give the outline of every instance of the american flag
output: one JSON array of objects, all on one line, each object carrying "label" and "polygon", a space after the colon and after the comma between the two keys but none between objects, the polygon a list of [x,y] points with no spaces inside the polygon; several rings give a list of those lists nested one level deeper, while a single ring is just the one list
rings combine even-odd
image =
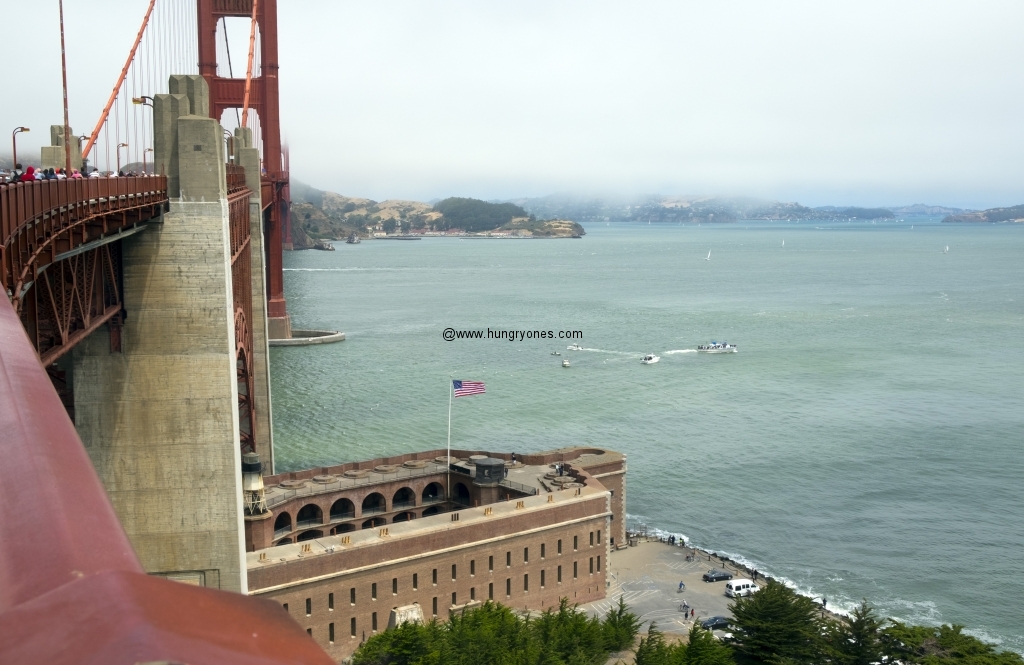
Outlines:
[{"label": "american flag", "polygon": [[484,382],[472,381],[453,380],[454,397],[460,397],[485,393],[485,386]]}]

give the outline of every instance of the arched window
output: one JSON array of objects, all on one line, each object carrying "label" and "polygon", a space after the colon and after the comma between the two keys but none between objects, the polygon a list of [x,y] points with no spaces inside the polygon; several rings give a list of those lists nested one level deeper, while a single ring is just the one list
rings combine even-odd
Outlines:
[{"label": "arched window", "polygon": [[470,505],[470,493],[465,484],[460,482],[455,484],[453,491],[455,502],[465,505]]},{"label": "arched window", "polygon": [[290,514],[286,512],[282,512],[276,517],[274,527],[275,537],[285,534],[290,533],[292,529],[292,522]]},{"label": "arched window", "polygon": [[396,514],[392,521],[394,523],[407,521],[415,519],[416,517],[415,513],[409,511]]},{"label": "arched window", "polygon": [[280,541],[276,543],[276,546],[286,545],[288,544],[292,544],[292,542],[291,538],[285,538]]},{"label": "arched window", "polygon": [[362,529],[367,529],[385,525],[387,524],[386,519],[380,517],[376,517],[364,521],[362,525]]},{"label": "arched window", "polygon": [[444,500],[444,488],[439,482],[432,482],[424,488],[422,495],[422,500],[424,504],[433,503]]},{"label": "arched window", "polygon": [[343,498],[335,501],[330,510],[330,521],[334,521],[352,518],[355,516],[355,505],[348,499]]},{"label": "arched window", "polygon": [[296,538],[296,542],[301,542],[314,539],[321,538],[323,537],[323,532],[320,530],[310,530],[302,533]]},{"label": "arched window", "polygon": [[362,515],[368,515],[386,512],[386,502],[384,496],[375,492],[367,496],[362,503]]},{"label": "arched window", "polygon": [[423,511],[422,516],[425,517],[438,514],[442,512],[441,507],[436,505],[427,508]]},{"label": "arched window", "polygon": [[308,526],[318,525],[323,523],[323,517],[321,508],[315,504],[307,504],[301,508],[296,517],[296,528],[302,528]]},{"label": "arched window", "polygon": [[348,532],[353,531],[356,529],[355,525],[350,523],[344,523],[340,524],[332,530],[332,534],[339,534]]},{"label": "arched window", "polygon": [[393,499],[392,510],[396,510],[413,507],[416,505],[416,496],[414,491],[408,487],[404,487],[395,492]]}]

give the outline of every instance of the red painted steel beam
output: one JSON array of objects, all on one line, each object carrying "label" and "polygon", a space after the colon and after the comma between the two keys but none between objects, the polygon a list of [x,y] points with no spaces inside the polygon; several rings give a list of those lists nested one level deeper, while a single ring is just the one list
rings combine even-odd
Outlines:
[{"label": "red painted steel beam", "polygon": [[0,298],[0,422],[3,462],[0,466],[0,649],[0,663],[94,664],[115,665],[160,661],[238,665],[301,663],[328,665],[333,662],[275,602],[146,576],[142,569],[57,394],[36,356],[17,315],[6,298]]}]

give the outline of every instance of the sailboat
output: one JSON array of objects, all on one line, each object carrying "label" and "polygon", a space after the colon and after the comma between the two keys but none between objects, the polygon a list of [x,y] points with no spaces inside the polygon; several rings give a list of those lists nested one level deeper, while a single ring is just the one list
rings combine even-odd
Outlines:
[{"label": "sailboat", "polygon": [[706,258],[705,256],[705,260],[710,261],[711,252],[710,249]]},{"label": "sailboat", "polygon": [[781,246],[784,247],[785,245],[785,239],[784,241],[783,239],[782,244]]},{"label": "sailboat", "polygon": [[944,254],[948,254],[949,249],[948,244],[945,248],[943,252]]}]

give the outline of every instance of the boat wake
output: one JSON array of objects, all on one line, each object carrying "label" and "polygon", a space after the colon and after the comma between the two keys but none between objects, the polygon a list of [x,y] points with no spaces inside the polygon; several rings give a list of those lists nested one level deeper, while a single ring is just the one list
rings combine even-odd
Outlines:
[{"label": "boat wake", "polygon": [[697,353],[697,349],[680,349],[676,350],[671,350],[663,352],[666,355],[682,354],[691,353]]}]

